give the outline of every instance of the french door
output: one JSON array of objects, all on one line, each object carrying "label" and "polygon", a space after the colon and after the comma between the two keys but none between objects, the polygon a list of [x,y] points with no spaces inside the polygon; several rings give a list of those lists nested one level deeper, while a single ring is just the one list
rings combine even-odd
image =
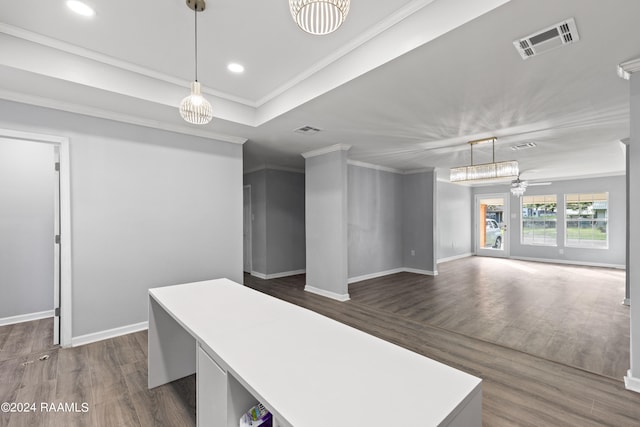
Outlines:
[{"label": "french door", "polygon": [[507,257],[509,253],[509,193],[504,194],[480,194],[475,196],[475,234],[475,249],[476,255],[499,257]]}]

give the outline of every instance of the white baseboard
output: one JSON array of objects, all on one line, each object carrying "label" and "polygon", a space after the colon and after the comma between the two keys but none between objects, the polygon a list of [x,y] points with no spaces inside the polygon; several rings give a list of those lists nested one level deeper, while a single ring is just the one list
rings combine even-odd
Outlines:
[{"label": "white baseboard", "polygon": [[622,302],[623,305],[630,306],[630,298],[625,298]]},{"label": "white baseboard", "polygon": [[471,252],[449,257],[443,258],[438,259],[437,261],[438,265],[440,263],[452,261],[464,258],[470,257],[474,255],[474,253]]},{"label": "white baseboard", "polygon": [[585,266],[596,267],[609,268],[622,269],[626,269],[626,265],[599,263],[580,261],[566,260],[556,259],[532,258],[528,257],[512,256],[509,258],[511,259],[536,262],[551,263],[571,265]]},{"label": "white baseboard", "polygon": [[255,277],[266,280],[266,274],[255,271],[252,270],[250,274]]},{"label": "white baseboard", "polygon": [[84,335],[72,338],[71,346],[74,347],[83,345],[132,333],[148,329],[148,321],[138,323],[94,333]]},{"label": "white baseboard", "polygon": [[403,268],[403,271],[411,273],[426,275],[433,276],[437,276],[438,274],[437,270],[435,271],[431,271],[418,269],[410,268]]},{"label": "white baseboard", "polygon": [[0,326],[20,323],[30,321],[42,319],[52,317],[54,316],[54,310],[49,310],[45,311],[13,316],[2,318],[0,318]]},{"label": "white baseboard", "polygon": [[250,275],[257,277],[261,279],[267,280],[285,277],[307,273],[305,269],[290,271],[268,274],[255,271],[251,271]]},{"label": "white baseboard", "polygon": [[627,374],[628,375],[624,377],[625,385],[626,389],[629,390],[640,393],[640,378],[636,378],[632,376],[631,370],[628,370]]},{"label": "white baseboard", "polygon": [[344,294],[340,294],[306,285],[304,289],[305,291],[336,300],[343,302],[350,300],[350,297],[348,293]]},{"label": "white baseboard", "polygon": [[375,278],[403,272],[406,270],[403,268],[398,268],[374,273],[358,276],[353,277],[348,279],[349,284],[358,282]]}]

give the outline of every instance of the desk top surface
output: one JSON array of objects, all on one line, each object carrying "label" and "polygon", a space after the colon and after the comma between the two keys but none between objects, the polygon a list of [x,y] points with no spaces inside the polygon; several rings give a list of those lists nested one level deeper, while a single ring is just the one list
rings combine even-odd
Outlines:
[{"label": "desk top surface", "polygon": [[149,289],[150,296],[194,337],[211,357],[225,367],[268,407],[294,426],[338,425],[330,420],[339,420],[339,425],[384,425],[445,425],[480,388],[480,379],[313,312],[259,292],[226,279]]}]

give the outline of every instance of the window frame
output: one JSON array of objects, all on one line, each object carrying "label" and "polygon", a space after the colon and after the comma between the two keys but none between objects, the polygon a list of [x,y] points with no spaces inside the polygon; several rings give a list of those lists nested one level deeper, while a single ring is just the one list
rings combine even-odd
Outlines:
[{"label": "window frame", "polygon": [[[610,193],[607,191],[601,192],[597,192],[580,192],[564,193],[564,200],[564,246],[568,248],[576,249],[609,250],[609,243],[610,229],[609,225],[610,211]],[[606,220],[606,238],[604,246],[589,246],[577,244],[570,244],[568,240],[568,228],[567,224],[568,220],[567,216],[568,206],[568,196],[596,195],[597,194],[605,194],[606,196],[607,209]],[[593,217],[589,220],[593,223],[594,219]],[[595,203],[593,199],[590,202]]]},{"label": "window frame", "polygon": [[[553,247],[558,247],[558,207],[559,207],[557,194],[543,194],[541,195],[522,196],[520,199],[520,244],[524,246],[530,246]],[[525,241],[524,236],[524,229],[525,231],[524,222],[525,218],[523,213],[524,207],[524,200],[528,197],[532,197],[555,198],[556,212],[555,226],[556,233],[555,240],[552,242],[546,243],[548,242],[541,243],[529,242]]]}]

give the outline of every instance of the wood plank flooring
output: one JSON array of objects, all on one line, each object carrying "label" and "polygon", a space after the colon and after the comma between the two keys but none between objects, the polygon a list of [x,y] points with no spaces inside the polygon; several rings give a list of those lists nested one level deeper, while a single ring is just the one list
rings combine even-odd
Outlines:
[{"label": "wood plank flooring", "polygon": [[625,271],[616,269],[585,267],[480,257],[470,257],[438,265],[439,275],[435,277],[406,273],[401,273],[352,284],[348,287],[352,302],[388,312],[423,323],[494,343],[617,379],[623,378],[630,365],[629,358],[630,321],[629,307],[621,304],[625,294]]},{"label": "wood plank flooring", "polygon": [[[349,289],[354,300],[342,303],[303,291],[304,275],[266,281],[245,275],[245,284],[260,291],[312,310],[401,346],[477,376],[483,379],[483,425],[488,427],[515,426],[640,426],[640,394],[625,390],[622,380],[589,372],[427,323],[422,319],[375,306],[384,302],[367,295],[367,284],[356,284]],[[41,343],[45,327],[34,323],[0,327],[0,402],[48,402],[87,403],[89,411],[85,413],[0,413],[0,426],[195,426],[195,376],[189,377],[151,390],[147,390],[147,332],[140,332],[69,349],[52,348]],[[405,299],[391,291],[388,297],[405,309],[415,304],[414,296],[407,289]],[[431,286],[447,288],[445,284],[429,285],[418,281],[415,286],[427,288]],[[370,290],[376,293],[377,282],[370,280]],[[417,280],[399,276],[398,282]],[[441,299],[446,300],[446,291],[442,289]],[[38,360],[44,354],[50,356],[45,360]]]}]

